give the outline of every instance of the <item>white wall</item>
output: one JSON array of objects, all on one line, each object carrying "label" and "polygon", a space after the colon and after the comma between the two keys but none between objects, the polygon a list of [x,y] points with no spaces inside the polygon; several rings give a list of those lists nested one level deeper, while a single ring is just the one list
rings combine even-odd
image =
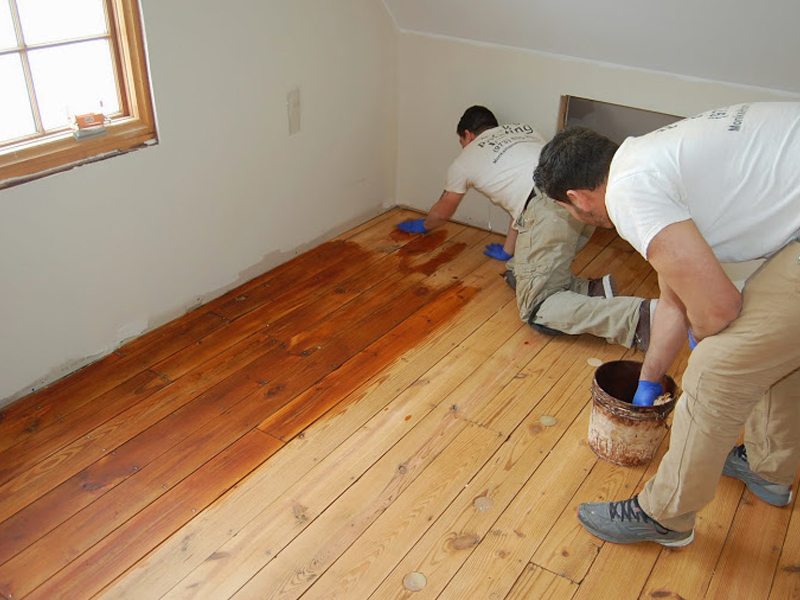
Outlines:
[{"label": "white wall", "polygon": [[[399,37],[398,98],[398,149],[397,200],[399,204],[427,210],[441,193],[447,167],[460,150],[455,132],[456,123],[466,107],[481,103],[493,110],[500,121],[519,121],[531,123],[548,138],[555,133],[561,95],[571,95],[687,117],[714,107],[743,101],[800,98],[800,94],[733,85],[562,57],[523,50],[412,33],[400,33]],[[501,232],[506,231],[508,221],[501,209],[494,207],[481,195],[473,191],[466,196],[454,219]]]},{"label": "white wall", "polygon": [[385,0],[401,30],[445,36],[597,61],[714,80],[800,92],[800,71],[797,67],[797,58],[800,54],[800,38],[797,34],[797,24],[800,20],[800,3],[795,0],[768,0],[764,2],[748,0],[673,0],[658,2],[634,0],[507,0]]},{"label": "white wall", "polygon": [[[161,142],[159,146],[83,167],[0,192],[0,400],[0,405],[115,348],[123,339],[159,325],[393,204],[396,139],[396,37],[393,23],[380,0],[221,2],[214,0],[171,1],[142,0]],[[285,94],[296,85],[301,89],[302,130],[289,137]]]}]

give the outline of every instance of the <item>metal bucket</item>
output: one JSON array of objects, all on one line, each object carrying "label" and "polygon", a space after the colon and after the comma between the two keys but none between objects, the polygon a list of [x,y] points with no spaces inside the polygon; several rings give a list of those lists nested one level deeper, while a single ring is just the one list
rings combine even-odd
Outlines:
[{"label": "metal bucket", "polygon": [[631,403],[637,387],[642,363],[635,361],[612,361],[597,367],[592,384],[592,408],[589,425],[588,443],[597,456],[612,463],[624,466],[635,466],[648,463],[654,456],[668,427],[666,421],[677,400],[677,386],[672,378],[666,377],[666,391],[673,395],[670,400],[658,406],[646,407],[635,406]]}]

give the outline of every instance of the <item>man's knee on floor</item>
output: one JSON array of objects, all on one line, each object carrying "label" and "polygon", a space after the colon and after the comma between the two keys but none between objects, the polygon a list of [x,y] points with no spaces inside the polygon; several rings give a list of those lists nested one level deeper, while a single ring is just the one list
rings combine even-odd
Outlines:
[{"label": "man's knee on floor", "polygon": [[514,288],[518,307],[520,311],[520,315],[523,321],[530,322],[535,314],[538,307],[548,298],[554,293],[560,290],[552,290],[548,288],[548,282],[546,276],[540,273],[526,273],[519,270],[515,270],[512,275],[515,286]]},{"label": "man's knee on floor", "polygon": [[529,325],[536,331],[545,335],[552,336],[557,336],[562,335],[565,333],[559,330],[548,327],[542,324],[538,324],[530,320],[529,321]]}]

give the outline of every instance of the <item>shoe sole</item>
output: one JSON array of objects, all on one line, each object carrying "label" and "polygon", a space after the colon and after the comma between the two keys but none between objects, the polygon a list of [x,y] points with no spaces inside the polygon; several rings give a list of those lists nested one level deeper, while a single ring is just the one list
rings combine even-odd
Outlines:
[{"label": "shoe sole", "polygon": [[677,548],[686,546],[693,542],[694,538],[694,530],[692,530],[689,536],[683,540],[667,541],[663,542],[657,541],[655,542],[666,547]]},{"label": "shoe sole", "polygon": [[604,293],[606,299],[611,299],[615,297],[614,285],[609,275],[602,276],[602,282]]},{"label": "shoe sole", "polygon": [[613,543],[622,544],[629,544],[651,542],[667,547],[673,548],[677,548],[686,546],[693,542],[694,538],[694,529],[687,538],[676,540],[641,539],[623,539],[601,534],[598,530],[585,522],[579,515],[579,520],[586,530],[599,539]]}]

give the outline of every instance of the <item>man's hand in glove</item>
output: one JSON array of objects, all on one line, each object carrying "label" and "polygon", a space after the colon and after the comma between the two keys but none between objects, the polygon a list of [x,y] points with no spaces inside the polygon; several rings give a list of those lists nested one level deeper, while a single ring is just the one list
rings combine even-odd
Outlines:
[{"label": "man's hand in glove", "polygon": [[417,233],[424,234],[428,232],[424,225],[424,219],[417,219],[415,220],[407,220],[398,224],[396,227],[401,231],[408,233]]},{"label": "man's hand in glove", "polygon": [[688,331],[688,341],[690,350],[695,350],[693,349],[697,346],[698,342],[694,336],[690,328]]},{"label": "man's hand in glove", "polygon": [[664,393],[662,383],[643,380],[640,380],[632,402],[633,405],[638,406],[652,406],[657,398]]},{"label": "man's hand in glove", "polygon": [[514,256],[506,252],[501,244],[497,243],[492,243],[485,246],[484,254],[488,256],[497,260],[503,261],[507,261]]}]

